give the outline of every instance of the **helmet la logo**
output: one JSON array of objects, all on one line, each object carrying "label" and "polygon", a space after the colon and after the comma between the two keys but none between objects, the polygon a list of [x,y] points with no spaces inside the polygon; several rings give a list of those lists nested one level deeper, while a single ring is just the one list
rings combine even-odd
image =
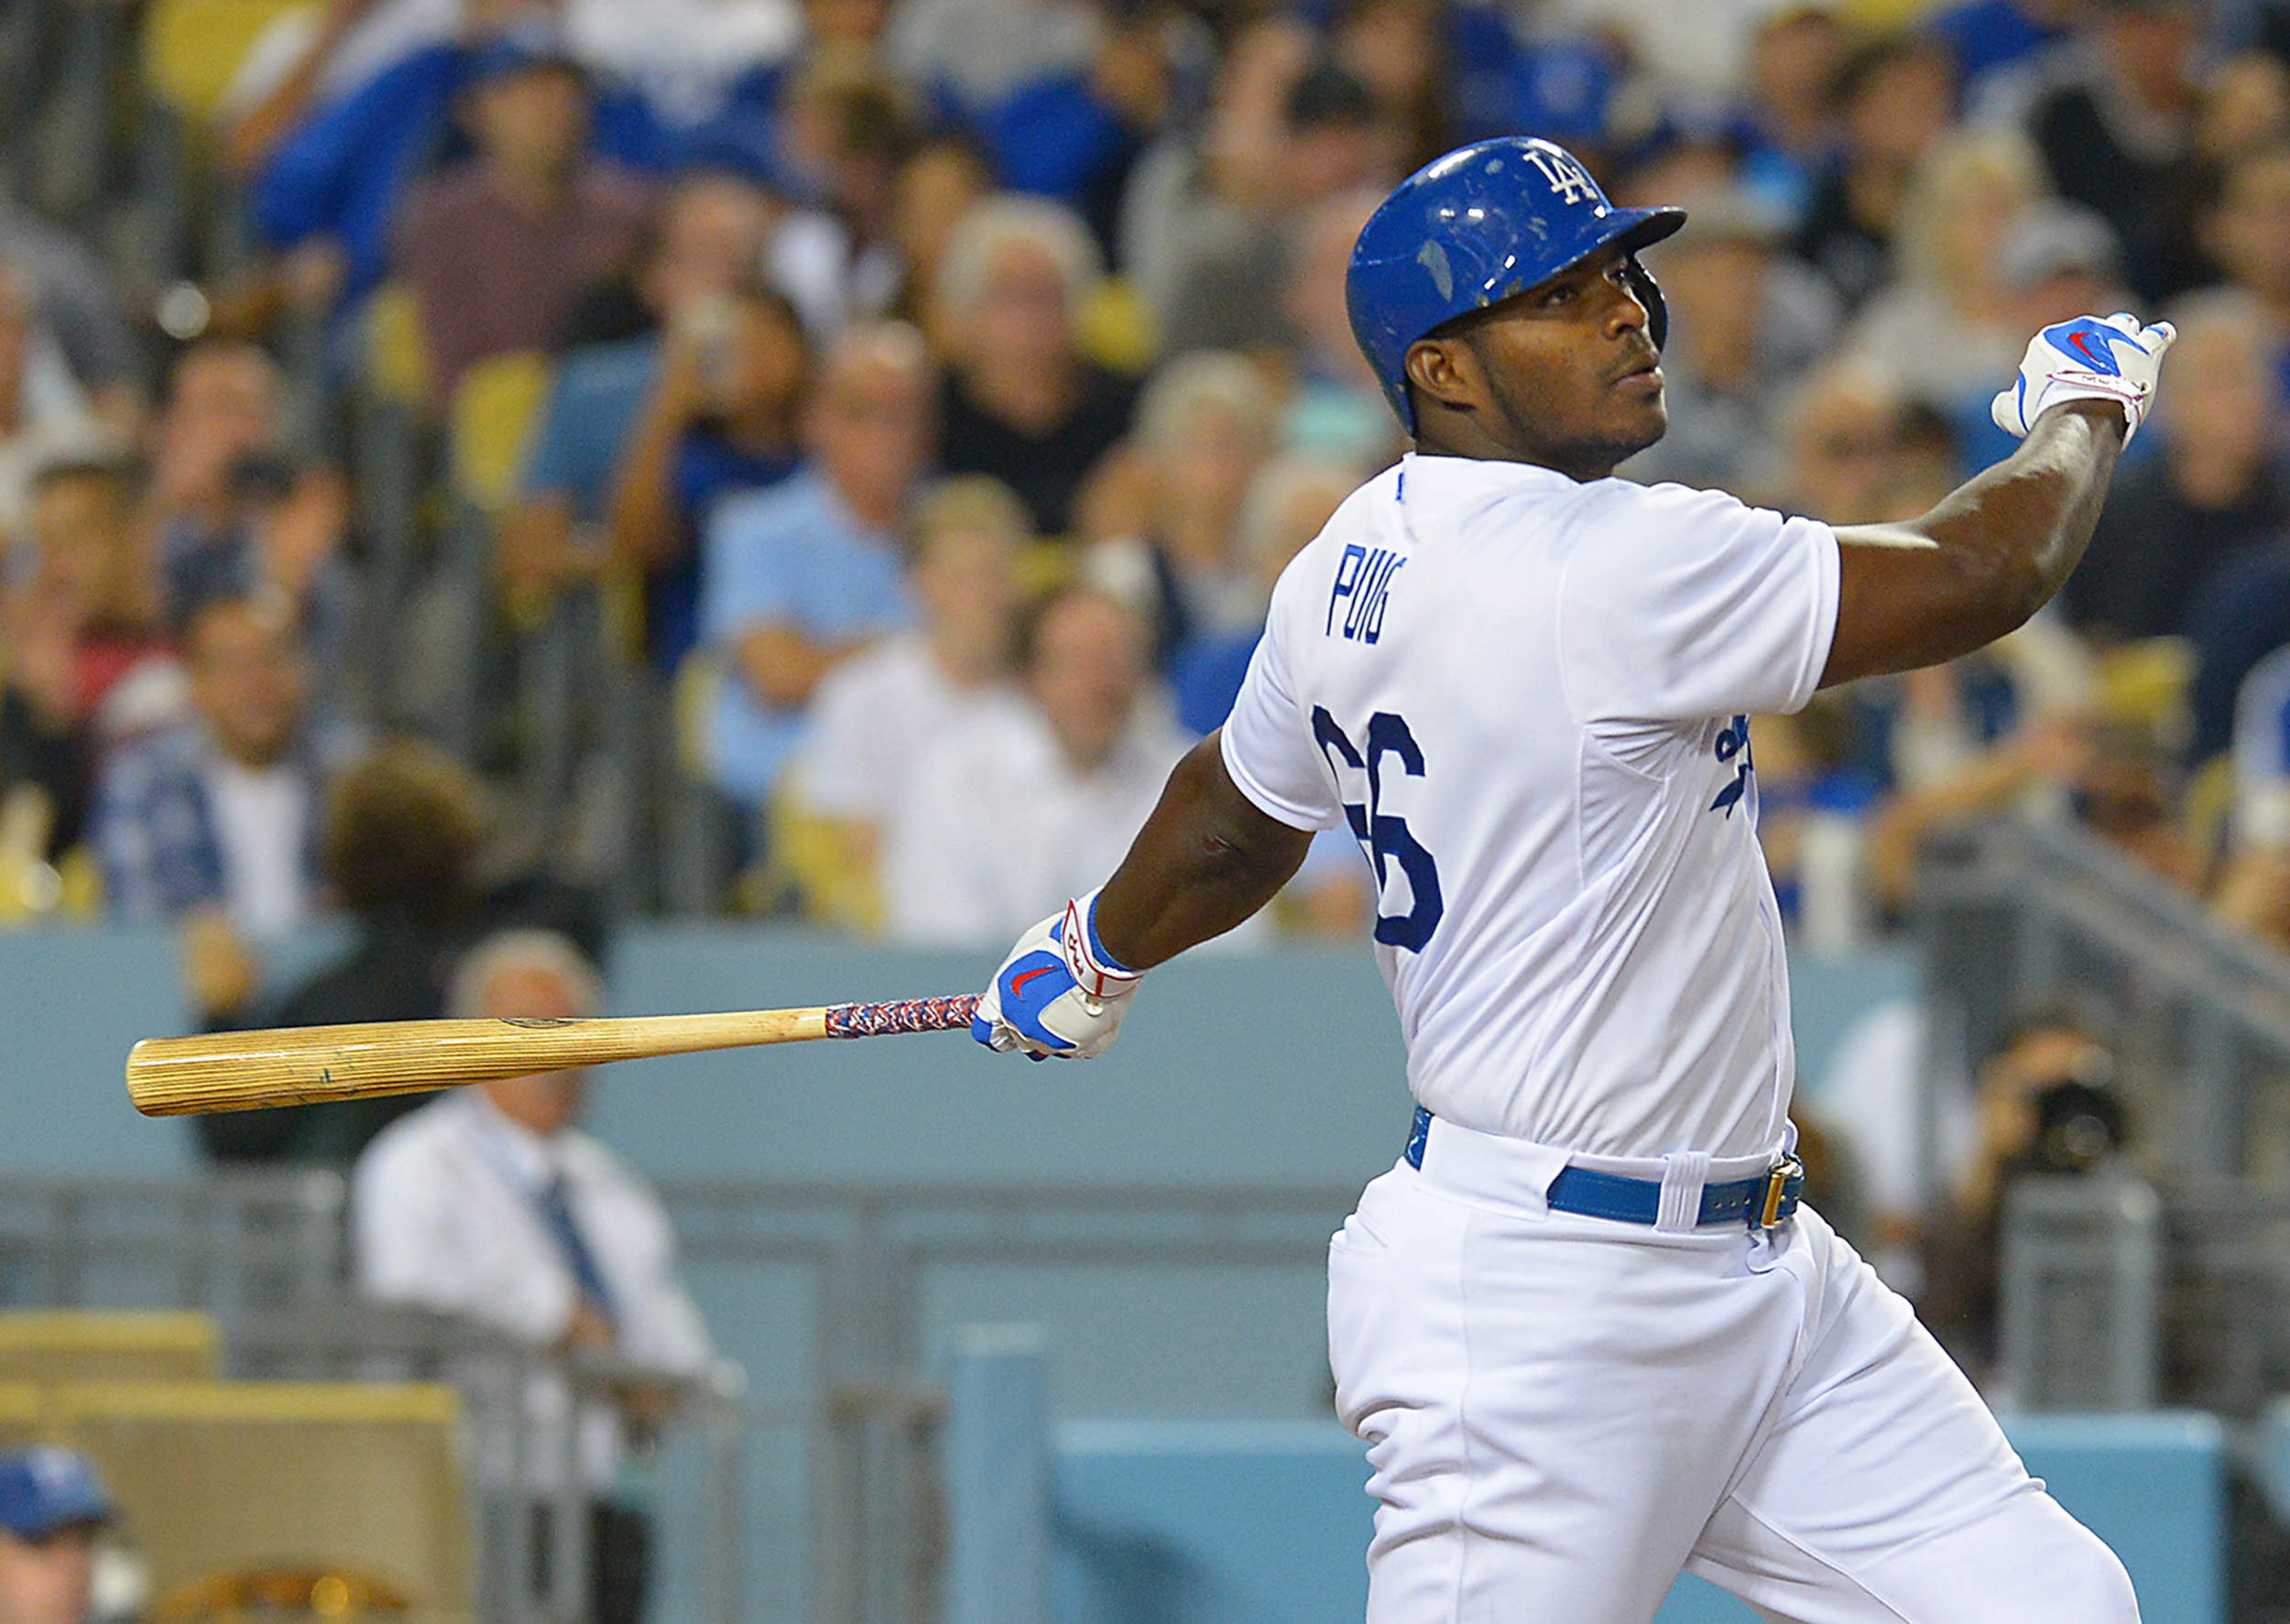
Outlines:
[{"label": "helmet la logo", "polygon": [[1528,148],[1526,157],[1548,181],[1554,193],[1565,204],[1572,205],[1598,196],[1595,183],[1584,169],[1561,149]]}]

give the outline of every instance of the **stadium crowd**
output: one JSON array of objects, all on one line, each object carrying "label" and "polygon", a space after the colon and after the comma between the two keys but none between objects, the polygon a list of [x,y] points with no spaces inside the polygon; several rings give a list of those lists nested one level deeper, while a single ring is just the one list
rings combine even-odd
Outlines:
[{"label": "stadium crowd", "polygon": [[[995,945],[1110,867],[1186,744],[1221,721],[1260,630],[1270,582],[1351,487],[1404,448],[1348,333],[1342,288],[1351,240],[1390,183],[1460,140],[1505,130],[1549,134],[1585,156],[1619,201],[1685,203],[1693,223],[1647,256],[1668,292],[1670,435],[1627,467],[1845,524],[1914,514],[2007,447],[1985,409],[2034,326],[2088,310],[2169,317],[2182,332],[2155,421],[2127,456],[2088,560],[2060,604],[1988,657],[1835,692],[1754,729],[1767,842],[1785,911],[1816,947],[1855,942],[1903,917],[1925,839],[1973,815],[2072,818],[2241,927],[2290,945],[2290,7],[2274,0],[76,0],[13,8],[0,124],[0,914],[173,921],[194,1006],[218,1023],[266,1014],[264,947],[333,911],[358,918],[375,976],[338,974],[308,1008],[400,1016],[442,1009],[453,950],[504,924],[564,928],[594,954],[609,908],[750,910],[918,943]],[[1366,865],[1327,839],[1275,915],[1282,931],[1363,933],[1375,907]]]},{"label": "stadium crowd", "polygon": [[[0,6],[0,926],[109,916],[177,932],[188,1005],[211,1026],[594,1009],[611,921],[632,910],[782,917],[897,942],[994,949],[1112,868],[1182,753],[1225,717],[1281,570],[1354,487],[1406,449],[1347,326],[1344,274],[1358,231],[1397,179],[1467,138],[1530,131],[1567,144],[1622,202],[1685,204],[1691,223],[1645,256],[1667,294],[1669,436],[1624,468],[1847,525],[1914,516],[2012,444],[1987,414],[2037,326],[2124,309],[2179,328],[2157,410],[2125,458],[2088,559],[2057,605],[1985,655],[1837,691],[1752,727],[1764,839],[1784,913],[1805,945],[1843,948],[1898,928],[1932,836],[1994,814],[2077,823],[2233,927],[2290,948],[2290,0],[20,0]],[[709,1355],[651,1192],[579,1130],[577,1077],[492,1091],[200,1119],[212,1158],[356,1169],[360,1285],[556,1347],[615,1348],[686,1375]],[[1898,1006],[1855,1029],[1816,1103],[1859,1127],[1821,1196],[1975,1368],[1993,1357],[1999,1188],[2045,1161],[2051,1117],[2121,1143],[2109,1024],[2083,1008],[2024,1011],[1981,1073],[1939,1188],[1914,1154],[1921,1025]],[[84,1591],[84,1534],[110,1512],[100,1488],[51,1492],[0,1462],[0,1619],[78,1620],[11,1604],[27,1540]],[[1369,868],[1339,831],[1251,933],[1364,938],[1377,908]],[[596,1491],[660,1407],[640,1390],[576,1423]],[[599,1617],[636,1616],[643,1531],[599,1523]],[[347,932],[344,955],[297,986],[269,961],[329,919]]]}]

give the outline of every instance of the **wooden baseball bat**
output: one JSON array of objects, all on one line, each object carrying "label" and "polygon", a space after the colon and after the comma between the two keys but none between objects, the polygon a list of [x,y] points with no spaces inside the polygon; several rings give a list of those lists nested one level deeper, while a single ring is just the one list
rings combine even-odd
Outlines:
[{"label": "wooden baseball bat", "polygon": [[411,1093],[632,1059],[736,1047],[968,1028],[978,999],[966,996],[818,1008],[634,1018],[416,1020],[263,1030],[139,1041],[129,1054],[125,1073],[131,1103],[146,1116],[214,1113]]}]

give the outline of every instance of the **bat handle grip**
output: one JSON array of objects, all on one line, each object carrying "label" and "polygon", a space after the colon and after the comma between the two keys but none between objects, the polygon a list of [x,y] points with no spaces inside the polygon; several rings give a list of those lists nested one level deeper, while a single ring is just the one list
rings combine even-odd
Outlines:
[{"label": "bat handle grip", "polygon": [[969,1028],[980,999],[973,994],[879,1003],[857,1003],[832,1006],[824,1010],[825,1036],[845,1039]]}]

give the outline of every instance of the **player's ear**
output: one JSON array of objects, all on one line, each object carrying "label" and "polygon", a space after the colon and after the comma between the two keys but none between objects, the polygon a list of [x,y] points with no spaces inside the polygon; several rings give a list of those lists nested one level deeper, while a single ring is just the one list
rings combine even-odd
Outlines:
[{"label": "player's ear", "polygon": [[1407,379],[1420,398],[1455,409],[1468,410],[1478,402],[1481,383],[1478,357],[1459,337],[1418,339],[1408,350],[1404,363]]}]

